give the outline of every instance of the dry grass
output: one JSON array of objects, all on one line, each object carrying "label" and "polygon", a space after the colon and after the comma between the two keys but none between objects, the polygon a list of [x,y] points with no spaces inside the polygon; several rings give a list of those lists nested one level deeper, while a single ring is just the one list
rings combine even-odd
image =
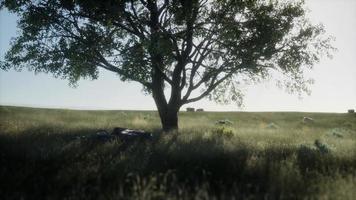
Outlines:
[{"label": "dry grass", "polygon": [[[293,113],[223,113],[215,112],[191,113],[181,112],[180,117],[180,132],[163,134],[159,131],[160,127],[159,120],[156,112],[124,111],[82,111],[0,107],[0,199],[188,199],[356,199],[356,116],[351,114]],[[125,147],[118,141],[104,143],[74,139],[78,136],[92,134],[99,129],[111,130],[115,126],[144,129],[154,133],[154,141],[137,143]],[[302,124],[303,116],[313,117],[316,122],[309,124]],[[232,125],[218,126],[215,122],[224,119],[231,121]]]}]

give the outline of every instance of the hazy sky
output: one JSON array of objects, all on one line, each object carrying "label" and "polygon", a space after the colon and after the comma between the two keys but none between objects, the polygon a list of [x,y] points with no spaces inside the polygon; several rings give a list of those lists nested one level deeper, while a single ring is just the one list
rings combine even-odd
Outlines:
[{"label": "hazy sky", "polygon": [[[318,23],[323,23],[328,34],[335,36],[334,46],[339,49],[332,60],[326,58],[316,65],[313,71],[307,72],[307,76],[314,78],[315,83],[311,88],[312,92],[310,96],[305,95],[300,100],[297,95],[289,94],[280,89],[276,88],[274,84],[266,82],[244,88],[245,93],[244,108],[239,108],[235,105],[222,106],[206,100],[190,104],[187,106],[199,107],[209,110],[235,111],[239,110],[248,111],[299,111],[322,112],[345,112],[350,108],[356,109],[356,0],[305,0],[310,11],[309,16],[312,21]],[[51,74],[35,74],[26,70],[19,72],[11,71],[5,72],[0,70],[0,105],[20,105],[42,107],[78,108],[89,109],[146,109],[151,110],[156,109],[152,97],[143,95],[141,91],[141,86],[133,82],[129,83],[124,83],[120,81],[117,75],[109,72],[102,71],[99,79],[94,81],[84,80],[79,81],[79,86],[75,88],[68,87],[68,80],[55,79]],[[16,16],[1,9],[0,14],[0,59],[3,59],[4,54],[9,47],[10,39],[16,36]]]}]

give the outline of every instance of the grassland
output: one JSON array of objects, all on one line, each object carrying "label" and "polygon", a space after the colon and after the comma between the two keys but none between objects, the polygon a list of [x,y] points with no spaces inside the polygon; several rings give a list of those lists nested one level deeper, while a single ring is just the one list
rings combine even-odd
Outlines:
[{"label": "grassland", "polygon": [[[180,132],[165,134],[160,132],[159,119],[156,112],[142,111],[83,111],[25,108],[1,106],[0,114],[0,199],[356,199],[356,116],[352,114],[304,113],[267,113],[226,112],[180,113]],[[77,139],[77,136],[89,135],[100,129],[110,130],[117,126],[141,129],[154,133],[153,141],[138,142],[125,147],[120,141],[99,142]],[[214,122],[225,119],[231,121],[232,125],[218,125]],[[315,121],[311,123],[302,123],[303,116],[312,117]]]}]

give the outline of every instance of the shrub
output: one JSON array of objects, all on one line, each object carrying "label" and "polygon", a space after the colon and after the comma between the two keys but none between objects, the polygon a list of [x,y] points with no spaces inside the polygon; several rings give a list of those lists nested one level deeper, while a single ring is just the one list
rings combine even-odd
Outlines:
[{"label": "shrub", "polygon": [[234,133],[233,134],[233,130],[234,129],[223,126],[221,126],[216,128],[212,131],[215,133],[224,137],[228,137],[229,138],[233,137]]},{"label": "shrub", "polygon": [[331,151],[330,147],[325,143],[324,143],[319,140],[315,140],[314,144],[317,148],[318,151],[323,154],[330,153]]}]

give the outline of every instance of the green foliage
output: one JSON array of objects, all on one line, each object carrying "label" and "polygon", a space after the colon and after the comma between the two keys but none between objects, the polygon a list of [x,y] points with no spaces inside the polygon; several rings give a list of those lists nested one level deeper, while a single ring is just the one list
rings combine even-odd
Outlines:
[{"label": "green foliage", "polygon": [[[6,70],[13,68],[19,70],[27,68],[36,72],[50,73],[57,77],[69,79],[70,83],[75,84],[81,77],[94,79],[98,78],[98,67],[119,74],[123,81],[135,81],[142,84],[146,92],[153,92],[158,87],[162,87],[153,96],[161,96],[158,105],[169,106],[162,91],[165,84],[171,85],[173,89],[170,101],[180,106],[206,97],[219,103],[235,102],[240,106],[243,99],[241,84],[259,81],[276,73],[284,75],[285,79],[279,80],[280,84],[286,86],[289,92],[308,92],[308,85],[313,82],[304,78],[303,73],[305,68],[310,68],[325,54],[329,55],[332,49],[330,37],[325,37],[323,26],[311,24],[306,17],[306,9],[303,1],[272,1],[254,0],[250,1],[234,0],[204,1],[205,0],[183,1],[172,0],[168,1],[108,0],[104,1],[84,0],[48,0],[42,1],[0,0],[0,9],[6,8],[20,17],[18,22],[19,34],[12,42],[11,49],[6,53],[5,60],[0,62],[0,68]],[[202,92],[196,97],[190,97],[193,90]]]},{"label": "green foliage", "polygon": [[[342,138],[330,136],[330,131],[346,122],[355,123],[356,118],[347,114],[309,113],[267,113],[227,112],[181,113],[180,131],[172,134],[162,134],[159,130],[159,118],[157,112],[147,111],[83,111],[6,107],[0,106],[0,199],[158,199],[316,199],[353,199],[355,195],[356,179],[356,128],[346,128]],[[94,133],[99,129],[111,130],[116,126],[145,129],[154,133],[154,140],[150,142],[137,143],[127,146],[118,141],[103,143],[76,139],[77,137]],[[301,116],[309,115],[319,122],[308,126],[299,127]],[[225,118],[237,123],[220,127],[220,133],[216,132],[217,127],[213,122]],[[279,129],[265,129],[270,120],[279,124]],[[325,145],[332,150],[324,154],[319,147]],[[232,135],[225,137],[231,131]]]},{"label": "green foliage", "polygon": [[315,140],[314,144],[317,148],[319,152],[324,154],[332,152],[331,151],[331,150],[329,146],[325,143],[324,143],[319,140]]},{"label": "green foliage", "polygon": [[229,138],[233,137],[234,133],[233,134],[233,129],[230,128],[225,126],[221,126],[217,127],[214,131],[213,129],[213,134],[217,134],[218,137],[225,137]]}]

